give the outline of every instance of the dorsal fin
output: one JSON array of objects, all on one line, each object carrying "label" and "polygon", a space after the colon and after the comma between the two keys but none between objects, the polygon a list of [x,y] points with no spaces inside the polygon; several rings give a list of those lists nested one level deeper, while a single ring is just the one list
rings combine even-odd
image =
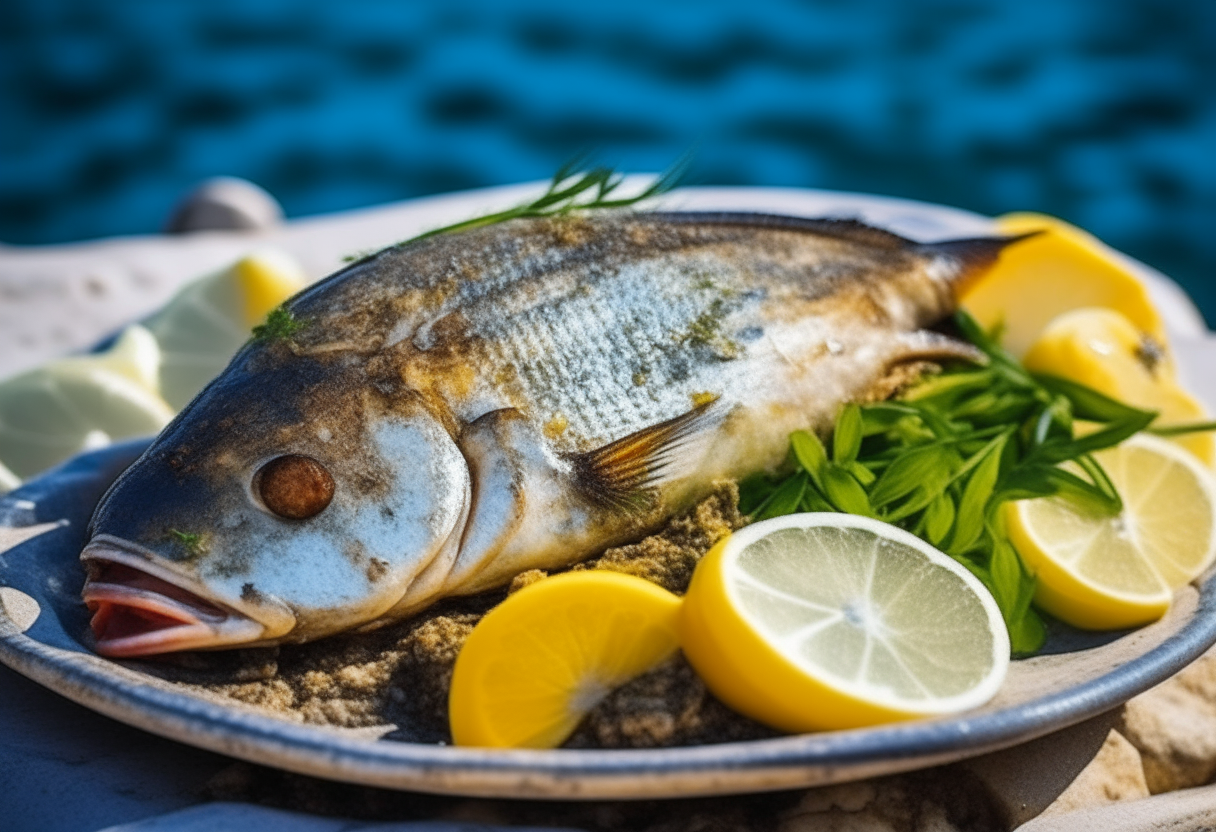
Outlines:
[{"label": "dorsal fin", "polygon": [[596,504],[625,508],[637,507],[657,485],[680,476],[681,451],[692,455],[694,440],[717,424],[720,414],[724,409],[716,398],[676,417],[642,429],[594,450],[572,455],[576,486],[583,495]]},{"label": "dorsal fin", "polygon": [[885,229],[868,224],[856,218],[844,217],[809,218],[760,213],[696,211],[652,212],[637,215],[674,223],[703,223],[746,226],[811,232],[885,249],[895,250],[915,248],[917,243]]}]

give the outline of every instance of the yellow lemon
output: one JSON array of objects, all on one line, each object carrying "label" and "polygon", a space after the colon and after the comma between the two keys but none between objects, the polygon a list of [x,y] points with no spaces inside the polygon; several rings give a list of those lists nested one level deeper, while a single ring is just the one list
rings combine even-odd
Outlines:
[{"label": "yellow lemon", "polygon": [[562,574],[544,579],[513,594],[484,617],[467,639],[455,664],[449,698],[450,723],[454,741],[462,746],[552,748],[564,743],[585,715],[611,690],[657,665],[678,650],[678,597],[641,578],[606,571],[592,570]]},{"label": "yellow lemon", "polygon": [[116,439],[157,433],[173,417],[173,411],[146,382],[153,377],[159,360],[155,340],[140,326],[129,327],[107,352],[67,358],[0,382],[0,460],[16,477],[27,478],[81,451],[101,447]]},{"label": "yellow lemon", "polygon": [[1038,214],[1009,214],[996,220],[1001,233],[1017,234],[1040,230],[1042,234],[1003,251],[996,265],[975,284],[965,288],[961,303],[985,329],[1003,325],[1003,345],[1020,359],[1051,320],[1064,312],[1084,307],[1106,307],[1124,314],[1137,330],[1149,334],[1161,344],[1166,344],[1165,325],[1151,302],[1146,287],[1124,267],[1117,254],[1090,235],[1058,219]]},{"label": "yellow lemon", "polygon": [[[1209,416],[1203,405],[1177,384],[1172,365],[1160,344],[1150,335],[1139,330],[1122,314],[1110,309],[1084,308],[1065,313],[1052,321],[1026,353],[1023,363],[1031,371],[1051,374],[1074,380],[1130,405],[1159,412],[1158,426],[1208,420]],[[1174,440],[1211,466],[1216,461],[1216,444],[1210,432],[1180,436]]]},{"label": "yellow lemon", "polygon": [[1009,664],[1009,637],[995,601],[978,580],[961,565],[910,533],[873,519],[838,513],[809,513],[775,518],[747,527],[718,543],[697,567],[680,616],[683,651],[714,694],[736,710],[770,726],[790,732],[850,728],[968,709],[984,704],[1000,687]]},{"label": "yellow lemon", "polygon": [[1095,454],[1121,495],[1125,508],[1117,517],[1088,511],[1063,498],[1046,498],[1008,503],[1005,509],[1010,539],[1027,565],[1037,575],[1036,604],[1063,621],[1087,629],[1111,629],[1141,625],[1159,618],[1167,610],[1174,590],[1193,579],[1209,566],[1216,551],[1216,496],[1210,474],[1191,454],[1156,436],[1138,434],[1115,448]]},{"label": "yellow lemon", "polygon": [[301,268],[287,254],[274,250],[265,250],[246,256],[228,268],[197,280],[180,290],[165,306],[146,321],[145,325],[157,339],[162,353],[158,385],[161,395],[174,409],[181,409],[212,379],[222,371],[236,352],[249,340],[252,327],[264,320],[268,312],[305,286],[308,281]]}]

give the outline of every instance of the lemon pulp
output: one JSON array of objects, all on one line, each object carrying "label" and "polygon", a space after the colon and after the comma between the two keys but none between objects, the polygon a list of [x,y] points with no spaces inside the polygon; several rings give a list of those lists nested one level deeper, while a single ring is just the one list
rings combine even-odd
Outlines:
[{"label": "lemon pulp", "polygon": [[1116,447],[1094,454],[1122,496],[1124,511],[1116,517],[1085,510],[1062,498],[1041,498],[1006,505],[1009,537],[1025,562],[1037,574],[1036,604],[1065,622],[1087,629],[1111,629],[1141,625],[1161,617],[1169,606],[1173,591],[1196,577],[1210,565],[1216,552],[1216,497],[1210,475],[1191,454],[1160,438],[1140,433]]},{"label": "lemon pulp", "polygon": [[907,532],[871,518],[832,513],[794,514],[754,524],[720,542],[698,565],[683,606],[681,634],[685,654],[713,692],[734,709],[768,725],[790,732],[849,728],[972,708],[991,698],[1004,678],[1009,656],[1008,635],[994,600],[974,576],[953,560]]},{"label": "lemon pulp", "polygon": [[589,570],[551,576],[516,592],[482,619],[464,644],[455,664],[449,698],[449,715],[454,742],[462,746],[553,748],[565,741],[590,709],[612,690],[658,664],[678,650],[678,597],[641,578],[607,571]]}]

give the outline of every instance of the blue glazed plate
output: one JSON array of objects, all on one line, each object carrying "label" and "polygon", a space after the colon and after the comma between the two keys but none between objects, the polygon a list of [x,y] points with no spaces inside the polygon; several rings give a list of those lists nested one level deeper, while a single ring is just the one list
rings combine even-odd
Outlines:
[{"label": "blue glazed plate", "polygon": [[[1062,629],[1053,631],[1043,654],[1013,663],[999,696],[981,709],[954,716],[867,729],[792,736],[748,742],[651,750],[494,751],[400,742],[382,738],[395,728],[345,729],[300,724],[95,655],[86,647],[87,613],[79,598],[84,576],[78,560],[91,510],[109,483],[143,448],[147,440],[126,443],[78,457],[0,500],[0,661],[31,679],[101,713],[150,732],[235,757],[311,775],[381,787],[480,796],[577,799],[644,798],[739,793],[826,784],[938,765],[1022,743],[1100,714],[1173,675],[1216,643],[1216,570],[1179,591],[1165,619],[1131,632],[1088,634]],[[895,200],[805,192],[738,189],[677,193],[678,207],[754,209],[792,213],[858,215],[923,239],[986,231],[987,220],[961,212]],[[1152,286],[1186,316],[1187,307],[1170,285],[1140,266]],[[1213,348],[1213,341],[1179,339],[1181,365]],[[1191,328],[1193,320],[1183,320],[1174,330]]]}]

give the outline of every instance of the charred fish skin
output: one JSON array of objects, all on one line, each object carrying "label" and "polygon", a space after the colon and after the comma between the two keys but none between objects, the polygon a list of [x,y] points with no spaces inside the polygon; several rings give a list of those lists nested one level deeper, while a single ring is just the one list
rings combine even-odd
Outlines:
[{"label": "charred fish skin", "polygon": [[[809,425],[826,430],[842,403],[863,397],[896,367],[909,361],[972,354],[968,348],[923,329],[954,310],[957,284],[992,263],[1007,239],[980,239],[921,245],[853,221],[714,214],[665,213],[579,216],[514,221],[392,248],[341,271],[295,297],[287,306],[298,326],[290,338],[250,343],[112,487],[96,511],[85,562],[138,564],[208,605],[263,624],[257,643],[304,640],[402,618],[444,596],[483,591],[526,569],[562,567],[653,527],[705,492],[715,479],[741,476],[780,463],[789,431]],[[272,469],[310,471],[329,482],[329,496],[310,507],[306,483],[286,499],[265,489],[296,487],[262,473],[284,456],[306,461]],[[288,518],[270,508],[304,505]]]}]

